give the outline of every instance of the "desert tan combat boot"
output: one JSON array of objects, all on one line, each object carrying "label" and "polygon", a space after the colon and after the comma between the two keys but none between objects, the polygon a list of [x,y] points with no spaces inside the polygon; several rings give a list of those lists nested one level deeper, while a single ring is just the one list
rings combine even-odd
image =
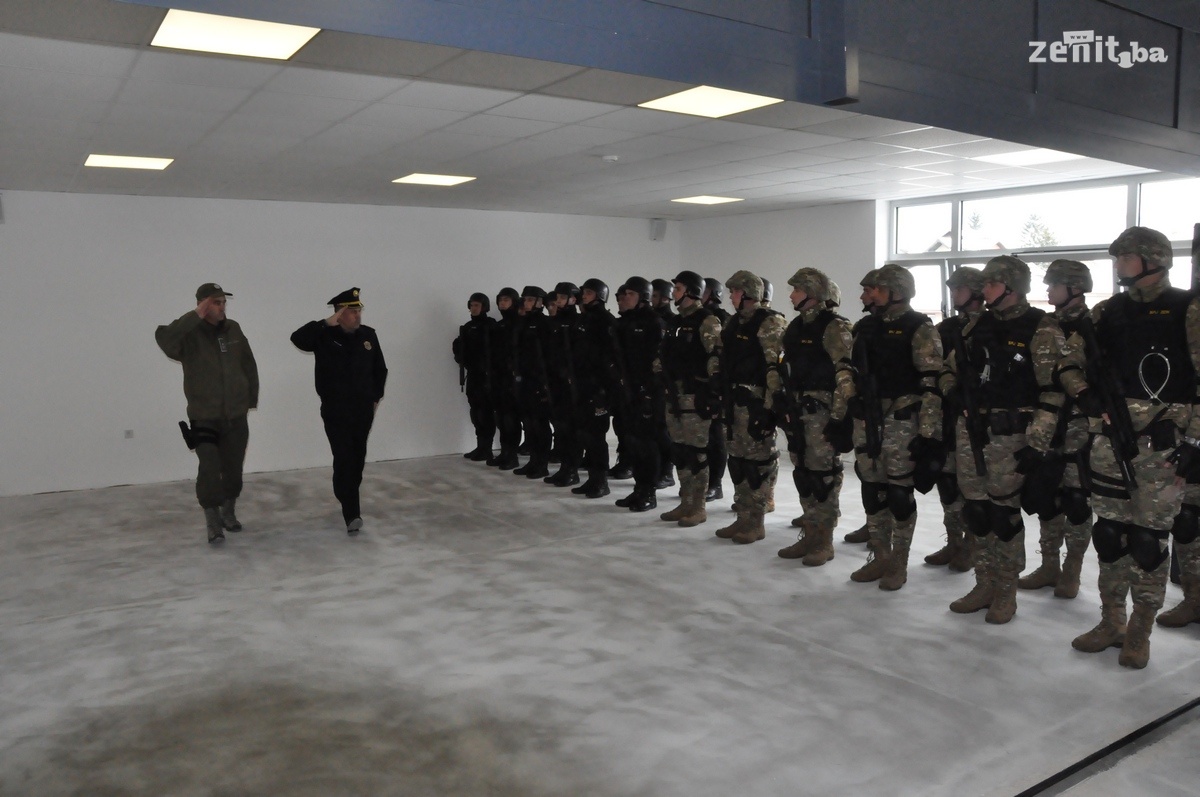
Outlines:
[{"label": "desert tan combat boot", "polygon": [[724,539],[731,539],[737,534],[747,527],[748,519],[748,513],[740,513],[732,524],[719,529],[714,532],[717,537]]},{"label": "desert tan combat boot", "polygon": [[862,567],[852,572],[850,576],[851,580],[860,583],[867,583],[881,579],[887,572],[890,556],[889,546],[881,540],[871,539],[868,560]]},{"label": "desert tan combat boot", "polygon": [[965,614],[979,611],[990,606],[994,598],[993,573],[976,565],[975,571],[976,585],[968,594],[950,604],[949,609],[955,613]]},{"label": "desert tan combat boot", "polygon": [[1154,626],[1155,610],[1151,607],[1135,603],[1128,624],[1124,642],[1118,661],[1121,666],[1137,669],[1142,669],[1147,666],[1150,655],[1150,649],[1149,638]]},{"label": "desert tan combat boot", "polygon": [[739,544],[749,544],[765,538],[764,512],[755,510],[747,513],[747,519],[745,525],[736,533],[731,538],[732,542]]},{"label": "desert tan combat boot", "polygon": [[835,552],[833,546],[833,527],[818,527],[815,531],[815,537],[812,546],[802,560],[803,565],[811,567],[822,566],[835,557]]},{"label": "desert tan combat boot", "polygon": [[707,518],[705,495],[707,488],[705,482],[699,481],[694,484],[689,484],[686,493],[686,505],[689,512],[678,519],[678,525],[682,527],[693,527],[706,522]]},{"label": "desert tan combat boot", "polygon": [[977,539],[975,535],[970,533],[965,533],[959,543],[959,546],[948,565],[949,569],[958,572],[967,572],[973,569],[974,563],[974,557]]},{"label": "desert tan combat boot", "polygon": [[809,553],[815,542],[817,531],[812,523],[801,517],[793,520],[791,525],[800,527],[802,531],[797,541],[791,545],[777,551],[779,557],[787,559],[797,559],[802,558]]},{"label": "desert tan combat boot", "polygon": [[1184,598],[1178,605],[1167,611],[1158,614],[1156,622],[1163,627],[1177,628],[1184,627],[1191,623],[1200,622],[1200,585],[1185,569],[1180,574]]},{"label": "desert tan combat boot", "polygon": [[985,621],[992,624],[1005,624],[1011,621],[1016,612],[1017,605],[1016,594],[1018,583],[1017,573],[1013,572],[1002,572],[995,573],[995,579],[993,583],[993,598],[985,617]]},{"label": "desert tan combat boot", "polygon": [[681,493],[679,506],[669,511],[660,514],[660,519],[664,521],[677,522],[691,513],[690,501],[689,496],[685,493]]},{"label": "desert tan combat boot", "polygon": [[950,564],[962,543],[962,531],[947,529],[947,544],[937,551],[924,557],[924,561],[929,564],[937,566],[944,566]]},{"label": "desert tan combat boot", "polygon": [[1019,579],[1017,584],[1020,589],[1030,590],[1039,589],[1049,586],[1056,586],[1061,574],[1061,570],[1057,552],[1051,553],[1042,552],[1042,564],[1035,570]]},{"label": "desert tan combat boot", "polygon": [[886,573],[882,577],[879,582],[879,589],[890,591],[896,591],[903,587],[907,579],[907,566],[911,541],[903,539],[894,539]]},{"label": "desert tan combat boot", "polygon": [[847,534],[843,538],[845,542],[852,543],[865,543],[869,542],[870,538],[868,527],[865,523],[861,528]]},{"label": "desert tan combat boot", "polygon": [[1080,576],[1083,559],[1083,552],[1072,552],[1068,550],[1063,562],[1060,576],[1054,590],[1054,596],[1061,598],[1072,599],[1077,596],[1080,585]]},{"label": "desert tan combat boot", "polygon": [[1102,617],[1100,623],[1093,629],[1075,638],[1072,642],[1072,647],[1082,652],[1091,653],[1100,652],[1110,647],[1120,647],[1124,644],[1126,633],[1126,609],[1123,600],[1118,603],[1102,595]]}]

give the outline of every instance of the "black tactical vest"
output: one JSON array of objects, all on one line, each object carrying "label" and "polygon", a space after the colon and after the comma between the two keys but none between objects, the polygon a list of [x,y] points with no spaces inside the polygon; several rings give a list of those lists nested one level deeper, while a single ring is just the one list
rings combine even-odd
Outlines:
[{"label": "black tactical vest", "polygon": [[795,318],[786,330],[783,340],[784,353],[783,357],[786,387],[790,390],[798,392],[809,390],[832,391],[836,388],[834,362],[823,345],[824,335],[829,324],[840,316],[829,310],[824,310],[818,314],[811,323],[805,323],[802,317]]},{"label": "black tactical vest", "polygon": [[857,358],[866,357],[869,371],[875,378],[880,399],[892,399],[921,393],[920,374],[913,362],[912,343],[916,330],[929,321],[929,317],[911,309],[893,319],[885,320],[878,316],[869,316],[860,320],[857,327],[859,331],[855,345]]},{"label": "black tactical vest", "polygon": [[748,320],[739,315],[734,317],[722,332],[723,349],[722,370],[729,384],[765,385],[766,373],[766,364],[763,351],[758,339],[758,332],[765,320],[770,317],[771,311],[760,307]]},{"label": "black tactical vest", "polygon": [[1038,402],[1040,389],[1035,375],[1031,345],[1034,334],[1045,313],[1042,309],[1031,308],[1020,316],[1002,321],[993,312],[986,312],[980,317],[967,341],[971,357],[981,382],[981,401],[991,409],[1015,409],[1035,406]]},{"label": "black tactical vest", "polygon": [[1097,339],[1108,361],[1117,373],[1125,397],[1140,399],[1156,397],[1164,403],[1191,404],[1195,394],[1196,377],[1189,351],[1186,330],[1186,310],[1193,297],[1191,292],[1176,288],[1166,288],[1159,297],[1150,302],[1137,302],[1126,293],[1115,295],[1108,302],[1096,328]]},{"label": "black tactical vest", "polygon": [[663,360],[664,370],[670,378],[683,380],[685,392],[693,393],[695,380],[707,376],[707,362],[710,356],[704,347],[700,334],[700,329],[706,319],[713,316],[712,312],[705,308],[701,308],[685,316],[681,315],[677,316],[673,327],[668,331],[663,343]]}]

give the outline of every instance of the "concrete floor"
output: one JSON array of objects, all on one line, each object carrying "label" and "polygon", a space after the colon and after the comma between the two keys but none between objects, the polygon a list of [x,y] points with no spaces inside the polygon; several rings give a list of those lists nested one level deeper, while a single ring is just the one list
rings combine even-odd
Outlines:
[{"label": "concrete floor", "polygon": [[[247,529],[218,548],[208,546],[190,482],[0,499],[0,795],[631,795],[659,797],[806,795],[1014,795],[1195,697],[1200,689],[1200,628],[1154,631],[1150,668],[1137,673],[1117,666],[1117,650],[1088,656],[1071,650],[1070,639],[1098,621],[1094,558],[1089,558],[1078,600],[1022,592],[1016,620],[998,628],[946,608],[971,587],[972,577],[919,564],[942,540],[936,497],[923,497],[909,582],[898,594],[847,581],[866,549],[839,540],[863,521],[857,484],[848,470],[836,560],[816,570],[774,556],[795,537],[787,521],[799,511],[785,471],[765,542],[738,547],[711,535],[732,518],[724,500],[703,527],[685,529],[611,506],[631,483],[616,483],[612,498],[593,502],[453,456],[368,465],[364,494],[366,531],[355,540],[345,536],[324,469],[249,475],[239,513]],[[1196,725],[1185,744],[1170,736],[1123,765],[1139,795],[1194,794],[1200,766],[1194,754]],[[660,496],[662,511],[675,505],[670,489]]]}]

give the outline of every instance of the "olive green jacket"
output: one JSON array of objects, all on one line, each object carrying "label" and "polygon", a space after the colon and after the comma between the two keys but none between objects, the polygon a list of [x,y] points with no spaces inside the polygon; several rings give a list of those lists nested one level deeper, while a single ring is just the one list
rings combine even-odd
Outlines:
[{"label": "olive green jacket", "polygon": [[189,311],[172,323],[158,327],[155,333],[156,342],[166,355],[182,364],[188,417],[193,420],[231,419],[242,416],[258,404],[259,381],[256,363],[248,341],[237,323],[227,319],[215,326],[203,320],[193,311]]}]

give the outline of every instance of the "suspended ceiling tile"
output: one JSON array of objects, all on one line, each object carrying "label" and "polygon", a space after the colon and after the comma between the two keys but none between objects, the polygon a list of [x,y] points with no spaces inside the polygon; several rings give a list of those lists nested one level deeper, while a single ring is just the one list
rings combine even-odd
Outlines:
[{"label": "suspended ceiling tile", "polygon": [[632,108],[625,108],[585,121],[587,126],[607,128],[643,133],[661,133],[686,128],[699,123],[699,118],[648,109]]},{"label": "suspended ceiling tile", "polygon": [[5,0],[0,5],[0,29],[36,36],[131,45],[144,45],[149,43],[166,13],[165,9],[108,0]]},{"label": "suspended ceiling tile", "polygon": [[824,155],[836,158],[861,159],[872,158],[896,153],[904,150],[899,148],[867,141],[851,141],[820,147],[812,148],[808,150],[811,154]]},{"label": "suspended ceiling tile", "polygon": [[474,115],[446,127],[446,131],[473,135],[496,136],[517,139],[556,129],[562,126],[555,123],[499,116],[484,113]]},{"label": "suspended ceiling tile", "polygon": [[242,117],[251,116],[278,121],[284,123],[291,120],[301,120],[322,121],[329,123],[347,118],[364,109],[368,104],[358,101],[325,97],[313,97],[260,90],[238,109],[237,114]]},{"label": "suspended ceiling tile", "polygon": [[906,151],[869,158],[871,162],[888,166],[900,167],[905,166],[919,166],[936,163],[948,162],[955,159],[944,153],[929,152],[922,150]]},{"label": "suspended ceiling tile", "polygon": [[426,72],[425,77],[436,80],[520,91],[532,91],[582,71],[581,67],[545,62],[526,58],[473,51],[469,51]]},{"label": "suspended ceiling tile", "polygon": [[930,151],[966,158],[1004,154],[1035,149],[1024,145],[993,139],[987,139],[979,141],[934,147],[925,147]]},{"label": "suspended ceiling tile", "polygon": [[859,116],[859,114],[827,107],[788,101],[737,114],[729,119],[742,123],[759,125],[771,128],[794,129],[838,120],[843,120]]},{"label": "suspended ceiling tile", "polygon": [[598,69],[585,69],[570,76],[543,87],[541,93],[551,95],[625,106],[633,106],[690,88],[693,84],[689,84]]},{"label": "suspended ceiling tile", "polygon": [[830,121],[803,127],[806,132],[849,139],[859,139],[872,138],[910,131],[926,129],[925,125],[860,115],[852,118]]},{"label": "suspended ceiling tile", "polygon": [[401,41],[387,38],[352,34],[329,30],[322,30],[293,56],[290,62],[316,66],[324,68],[396,76],[419,76],[463,54],[463,50],[431,44]]},{"label": "suspended ceiling tile", "polygon": [[468,86],[459,86],[423,80],[416,80],[381,100],[384,104],[390,104],[473,113],[486,111],[522,96],[519,92]]},{"label": "suspended ceiling tile", "polygon": [[230,58],[213,55],[188,54],[170,51],[153,50],[140,53],[129,75],[131,79],[174,83],[247,89],[258,89],[284,69],[282,65],[255,60]]},{"label": "suspended ceiling tile", "polygon": [[117,99],[116,113],[121,114],[132,108],[152,108],[164,110],[181,110],[203,112],[230,113],[250,97],[252,92],[247,89],[195,85],[142,80],[127,80],[124,84]]},{"label": "suspended ceiling tile", "polygon": [[313,96],[330,97],[367,102],[374,102],[392,94],[411,83],[410,79],[357,74],[291,66],[276,74],[264,87],[267,91],[290,93]]},{"label": "suspended ceiling tile", "polygon": [[930,127],[908,132],[903,132],[882,137],[875,139],[881,143],[921,149],[973,142],[988,141],[985,137],[937,128]]},{"label": "suspended ceiling tile", "polygon": [[120,79],[81,73],[15,68],[0,69],[0,102],[6,113],[14,113],[11,103],[34,102],[46,99],[74,102],[110,102],[117,96],[122,84]]},{"label": "suspended ceiling tile", "polygon": [[581,122],[619,109],[619,107],[609,104],[539,96],[535,95],[526,95],[488,110],[489,114],[516,118],[569,124]]},{"label": "suspended ceiling tile", "polygon": [[806,132],[792,131],[776,131],[754,138],[751,146],[782,152],[791,152],[844,143],[849,143],[846,139]]},{"label": "suspended ceiling tile", "polygon": [[344,122],[359,125],[392,128],[400,128],[406,131],[418,130],[422,132],[429,132],[468,118],[469,114],[465,112],[413,106],[392,105],[384,103],[375,103],[347,118]]},{"label": "suspended ceiling tile", "polygon": [[9,66],[21,68],[82,73],[103,77],[122,77],[127,74],[138,54],[135,50],[78,42],[69,42],[0,32],[0,66]]}]

